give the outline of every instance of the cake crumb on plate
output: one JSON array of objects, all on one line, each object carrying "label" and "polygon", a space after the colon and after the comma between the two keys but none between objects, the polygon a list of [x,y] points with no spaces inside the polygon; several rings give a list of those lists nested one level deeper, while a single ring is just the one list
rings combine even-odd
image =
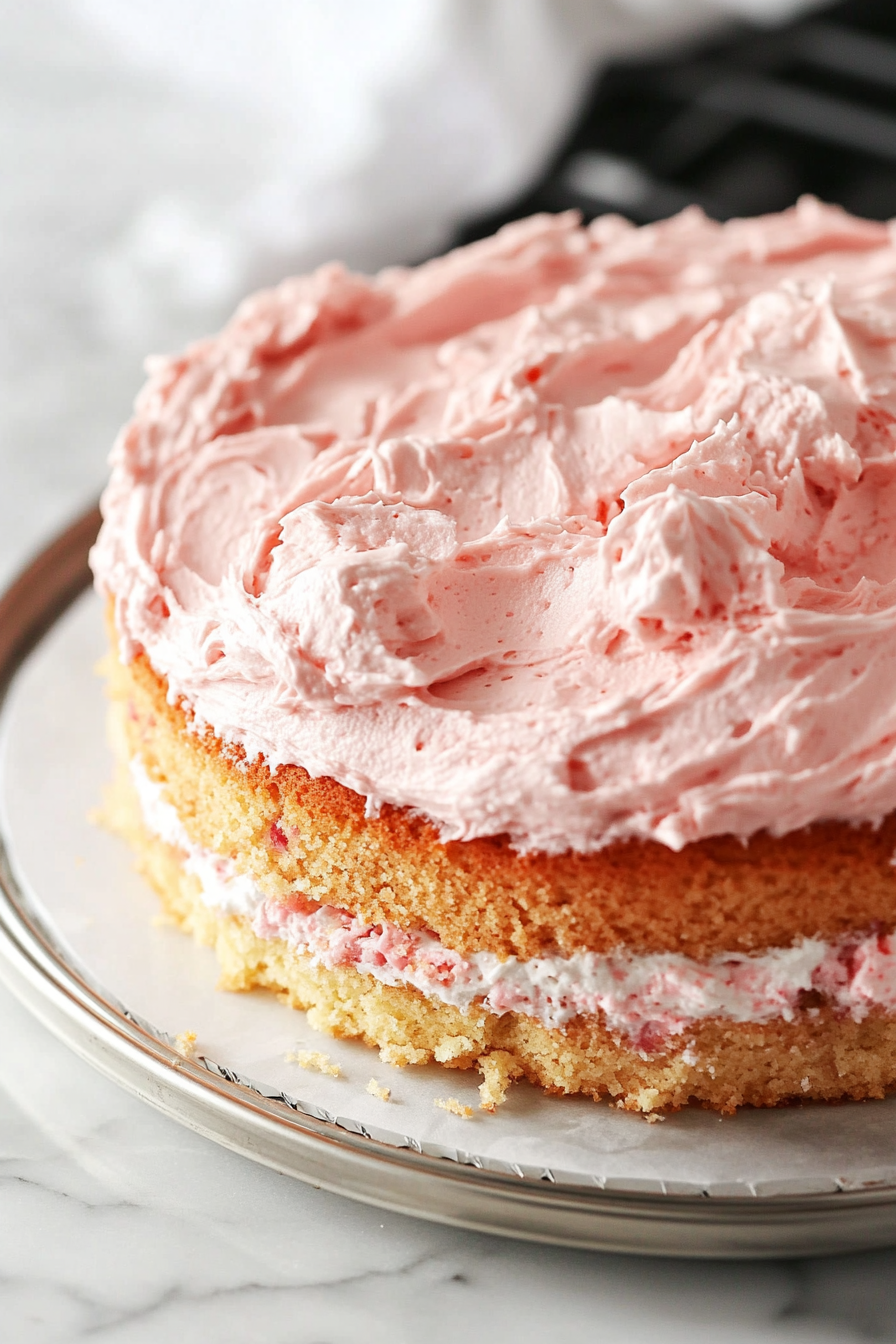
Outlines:
[{"label": "cake crumb on plate", "polygon": [[483,1081],[479,1088],[481,1110],[492,1113],[505,1102],[510,1085],[516,1079],[522,1076],[522,1069],[513,1055],[506,1051],[496,1050],[479,1057],[477,1065],[483,1077]]},{"label": "cake crumb on plate", "polygon": [[366,1089],[367,1093],[378,1098],[384,1102],[389,1102],[391,1095],[391,1089],[382,1085],[376,1079],[371,1078],[367,1085]]},{"label": "cake crumb on plate", "polygon": [[196,1033],[191,1031],[179,1033],[175,1038],[175,1047],[179,1054],[186,1059],[193,1059],[195,1055],[195,1048],[197,1037]]},{"label": "cake crumb on plate", "polygon": [[285,1061],[297,1063],[303,1069],[334,1077],[341,1077],[341,1070],[338,1064],[334,1063],[326,1053],[318,1051],[304,1050],[296,1050],[285,1055]]},{"label": "cake crumb on plate", "polygon": [[463,1104],[456,1098],[450,1097],[446,1099],[437,1098],[434,1102],[435,1107],[442,1109],[452,1114],[464,1119],[471,1118],[473,1114],[473,1108]]}]

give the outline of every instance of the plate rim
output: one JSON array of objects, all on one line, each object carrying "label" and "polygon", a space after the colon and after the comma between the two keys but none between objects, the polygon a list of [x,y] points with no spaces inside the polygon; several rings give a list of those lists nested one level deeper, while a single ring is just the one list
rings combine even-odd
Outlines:
[{"label": "plate rim", "polygon": [[[467,1163],[385,1143],[358,1126],[360,1134],[297,1110],[280,1094],[266,1095],[210,1063],[185,1059],[138,1020],[85,981],[30,913],[27,899],[16,879],[7,837],[0,828],[0,978],[19,1001],[59,1039],[106,1076],[177,1121],[245,1157],[323,1189],[396,1212],[482,1232],[585,1249],[678,1257],[752,1258],[835,1253],[891,1244],[896,1240],[896,1183],[785,1194],[752,1192],[708,1194],[637,1188],[637,1183],[614,1182],[614,1187],[545,1178],[528,1172],[508,1173],[483,1169],[469,1153]],[[5,710],[9,691],[20,665],[91,582],[87,556],[100,524],[99,507],[93,506],[38,553],[0,596],[0,716]]]}]

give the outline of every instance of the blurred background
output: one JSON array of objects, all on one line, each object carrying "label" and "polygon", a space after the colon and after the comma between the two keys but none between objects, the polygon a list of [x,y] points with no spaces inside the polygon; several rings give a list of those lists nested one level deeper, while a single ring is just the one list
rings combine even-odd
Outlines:
[{"label": "blurred background", "polygon": [[807,191],[877,219],[896,215],[896,2],[853,0],[831,5],[802,0],[29,0],[0,0],[0,581],[95,495],[104,480],[106,452],[140,385],[145,354],[174,348],[219,325],[246,291],[337,255],[361,270],[421,259],[532,210],[578,208],[587,218],[610,209],[647,223],[695,202],[716,218],[783,208]]}]

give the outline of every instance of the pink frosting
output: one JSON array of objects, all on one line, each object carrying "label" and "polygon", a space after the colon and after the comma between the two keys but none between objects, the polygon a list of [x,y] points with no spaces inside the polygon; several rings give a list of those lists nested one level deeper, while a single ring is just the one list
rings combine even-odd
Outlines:
[{"label": "pink frosting", "polygon": [[782,215],[716,225],[695,210],[641,230],[611,216],[583,230],[572,216],[534,218],[416,270],[390,270],[369,281],[333,265],[247,300],[221,335],[158,362],[114,450],[94,568],[101,591],[114,595],[124,657],[142,649],[202,722],[272,765],[296,763],[382,802],[411,806],[434,819],[444,839],[506,833],[523,849],[591,851],[622,837],[653,837],[674,848],[715,833],[785,832],[821,818],[876,821],[896,806],[896,258],[890,230],[808,200]]}]

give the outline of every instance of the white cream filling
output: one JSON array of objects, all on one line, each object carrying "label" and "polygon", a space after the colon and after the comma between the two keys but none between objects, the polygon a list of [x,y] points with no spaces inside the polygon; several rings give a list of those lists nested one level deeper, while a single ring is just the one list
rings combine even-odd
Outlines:
[{"label": "white cream filling", "polygon": [[560,1027],[579,1014],[602,1013],[610,1029],[633,1039],[638,1049],[649,1050],[701,1020],[720,1017],[739,1023],[794,1018],[803,992],[818,991],[858,1021],[876,1006],[896,1013],[896,936],[875,934],[831,944],[809,937],[789,948],[775,948],[759,955],[724,952],[703,963],[677,953],[634,955],[624,951],[503,960],[489,951],[460,956],[430,934],[368,923],[334,907],[317,904],[298,891],[289,901],[272,900],[232,862],[194,845],[160,785],[150,780],[139,760],[133,760],[130,770],[148,830],[184,853],[186,870],[197,877],[205,903],[217,910],[250,918],[259,937],[285,939],[292,947],[328,967],[353,966],[388,985],[415,987],[427,996],[463,1009],[476,1002],[498,1015],[512,1010],[536,1017],[549,1027]]},{"label": "white cream filling", "polygon": [[149,831],[168,844],[185,853],[184,868],[199,879],[203,901],[213,908],[229,913],[252,917],[264,899],[264,895],[252,878],[238,872],[233,862],[195,845],[190,841],[174,806],[164,798],[163,786],[151,780],[139,759],[135,757],[130,763],[131,777],[140,802],[144,823]]}]

